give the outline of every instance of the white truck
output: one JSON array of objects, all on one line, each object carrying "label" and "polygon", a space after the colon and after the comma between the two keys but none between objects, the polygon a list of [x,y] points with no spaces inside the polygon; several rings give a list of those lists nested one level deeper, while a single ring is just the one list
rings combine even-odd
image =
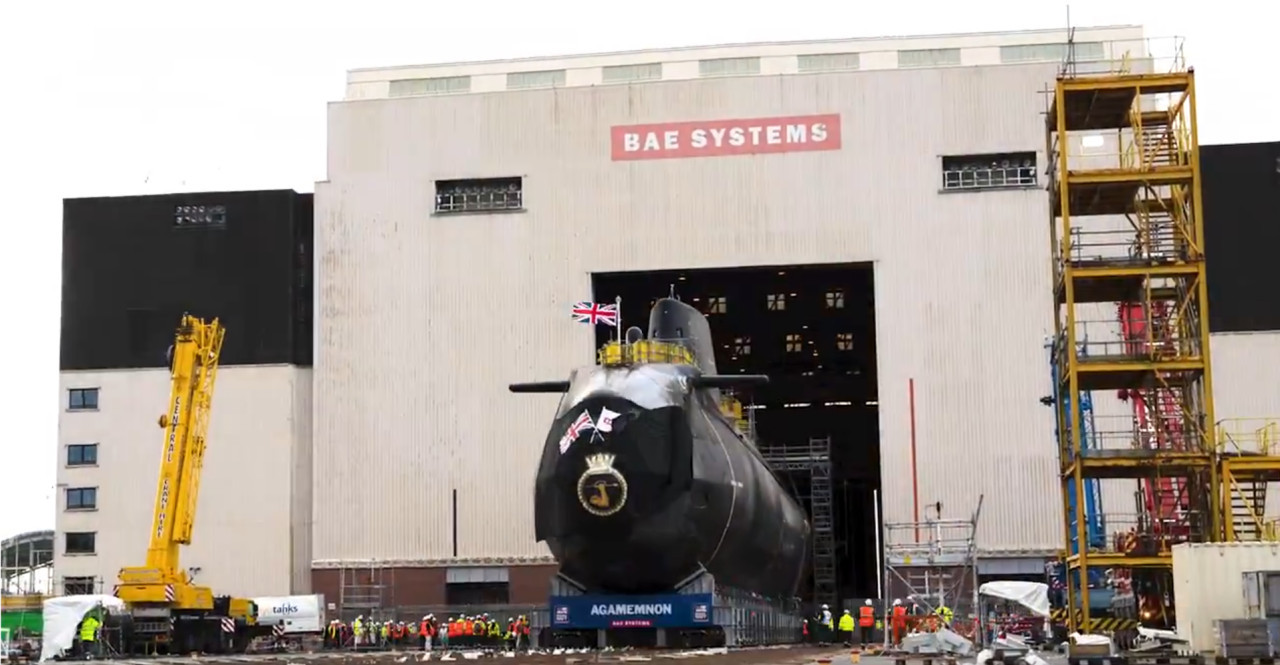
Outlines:
[{"label": "white truck", "polygon": [[258,625],[264,628],[270,627],[276,636],[320,634],[326,626],[324,596],[319,594],[289,596],[251,598],[257,607],[257,615]]}]

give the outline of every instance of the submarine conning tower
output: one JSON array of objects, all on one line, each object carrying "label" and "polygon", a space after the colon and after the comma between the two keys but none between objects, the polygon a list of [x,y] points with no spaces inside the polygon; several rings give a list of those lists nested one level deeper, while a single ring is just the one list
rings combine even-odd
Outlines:
[{"label": "submarine conning tower", "polygon": [[[647,364],[662,364],[685,365],[697,368],[704,378],[716,375],[716,365],[713,340],[710,327],[705,315],[692,306],[674,298],[663,298],[656,301],[650,312],[647,335],[637,327],[628,328],[622,339],[606,342],[598,351],[597,362],[600,367],[623,367]],[[750,437],[754,432],[743,406],[732,390],[723,391],[711,385],[707,385],[712,400],[720,406],[721,413],[730,420],[739,434]],[[740,377],[743,384],[752,384],[760,382],[761,377]],[[715,381],[703,379],[707,384]]]}]

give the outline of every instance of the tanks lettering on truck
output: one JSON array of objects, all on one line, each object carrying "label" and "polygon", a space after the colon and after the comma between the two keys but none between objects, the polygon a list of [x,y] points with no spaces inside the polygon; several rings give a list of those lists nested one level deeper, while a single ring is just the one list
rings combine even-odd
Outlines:
[{"label": "tanks lettering on truck", "polygon": [[299,595],[295,596],[261,597],[251,599],[258,608],[257,617],[260,626],[280,626],[285,634],[316,633],[323,629],[325,622],[324,614],[325,603],[322,595]]},{"label": "tanks lettering on truck", "polygon": [[611,128],[612,160],[619,161],[815,151],[837,150],[842,147],[841,119],[839,114],[816,115],[730,120],[721,120],[618,126]]}]

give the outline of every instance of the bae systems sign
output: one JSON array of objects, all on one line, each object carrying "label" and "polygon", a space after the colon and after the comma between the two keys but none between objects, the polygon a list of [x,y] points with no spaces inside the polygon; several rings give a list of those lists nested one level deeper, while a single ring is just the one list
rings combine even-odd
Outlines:
[{"label": "bae systems sign", "polygon": [[557,596],[551,598],[553,626],[561,628],[583,628],[657,627],[672,628],[705,626],[711,622],[711,608],[712,598],[710,594],[693,594],[632,597],[596,596]]},{"label": "bae systems sign", "polygon": [[682,158],[836,150],[841,148],[841,121],[839,113],[817,115],[618,126],[611,127],[612,161]]}]

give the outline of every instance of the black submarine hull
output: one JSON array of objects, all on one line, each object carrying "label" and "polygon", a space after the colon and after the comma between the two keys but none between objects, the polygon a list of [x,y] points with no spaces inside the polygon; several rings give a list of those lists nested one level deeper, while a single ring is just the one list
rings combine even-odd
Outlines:
[{"label": "black submarine hull", "polygon": [[[805,572],[809,546],[809,525],[803,509],[785,490],[753,447],[720,412],[718,390],[695,387],[698,376],[714,372],[713,356],[708,365],[652,364],[629,367],[590,367],[574,372],[545,444],[535,486],[535,522],[538,540],[545,541],[560,564],[562,574],[589,593],[647,594],[671,592],[703,572],[711,573],[718,584],[776,598],[793,596]],[[661,301],[654,310],[650,339],[685,339],[695,354],[704,339],[709,346],[709,329],[700,313],[676,301]]]}]

